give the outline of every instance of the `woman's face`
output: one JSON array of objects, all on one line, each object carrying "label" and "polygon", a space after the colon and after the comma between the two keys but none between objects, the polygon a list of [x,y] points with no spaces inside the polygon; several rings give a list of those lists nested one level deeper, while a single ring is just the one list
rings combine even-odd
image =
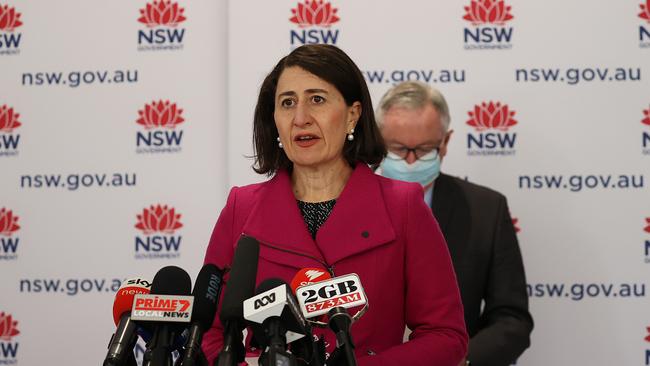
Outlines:
[{"label": "woman's face", "polygon": [[336,163],[343,159],[343,148],[347,135],[355,125],[361,113],[361,102],[354,102],[352,106],[347,106],[342,95],[335,86],[299,67],[289,67],[282,72],[279,78],[276,91],[274,119],[284,151],[295,166],[317,168]]}]

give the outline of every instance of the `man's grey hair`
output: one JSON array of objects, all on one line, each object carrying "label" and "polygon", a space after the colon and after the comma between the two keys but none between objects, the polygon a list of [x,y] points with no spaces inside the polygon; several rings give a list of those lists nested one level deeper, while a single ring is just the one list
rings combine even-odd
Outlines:
[{"label": "man's grey hair", "polygon": [[415,110],[423,108],[429,103],[433,106],[440,115],[441,120],[444,132],[448,131],[450,123],[450,117],[448,105],[443,95],[437,90],[422,82],[410,81],[398,84],[387,91],[381,99],[376,114],[376,120],[379,126],[382,126],[385,113],[393,107],[401,107]]}]

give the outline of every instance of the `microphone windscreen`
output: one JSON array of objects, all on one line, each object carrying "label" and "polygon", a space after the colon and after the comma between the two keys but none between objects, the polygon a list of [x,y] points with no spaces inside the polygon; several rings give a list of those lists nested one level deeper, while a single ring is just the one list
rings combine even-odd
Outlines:
[{"label": "microphone windscreen", "polygon": [[174,266],[168,266],[160,269],[156,274],[152,282],[150,294],[155,295],[176,295],[189,296],[191,291],[191,280],[189,274],[181,268]]},{"label": "microphone windscreen", "polygon": [[260,283],[260,284],[255,291],[255,295],[257,295],[282,285],[288,286],[286,282],[281,279],[275,278],[269,278]]},{"label": "microphone windscreen", "polygon": [[220,316],[222,322],[233,319],[243,319],[243,302],[254,295],[259,255],[259,242],[252,237],[242,236],[239,240],[235,251],[229,280],[225,290]]},{"label": "microphone windscreen", "polygon": [[131,279],[128,279],[123,282],[116,293],[113,309],[113,313],[114,321],[116,325],[119,323],[120,319],[125,312],[130,312],[132,308],[134,300],[134,296],[137,294],[147,294],[150,292],[151,282],[140,278],[135,278]]},{"label": "microphone windscreen", "polygon": [[222,284],[223,271],[213,264],[205,264],[201,269],[197,277],[192,295],[194,296],[194,305],[192,315],[192,322],[198,322],[201,329],[205,331],[210,328],[214,320],[217,309],[218,300],[221,292]]},{"label": "microphone windscreen", "polygon": [[298,271],[294,277],[291,282],[291,288],[295,294],[298,287],[326,280],[331,279],[331,276],[326,270],[318,268],[303,268]]}]

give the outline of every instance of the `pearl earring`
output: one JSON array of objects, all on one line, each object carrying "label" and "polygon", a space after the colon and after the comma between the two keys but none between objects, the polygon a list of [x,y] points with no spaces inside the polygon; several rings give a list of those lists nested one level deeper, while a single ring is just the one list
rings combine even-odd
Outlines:
[{"label": "pearl earring", "polygon": [[283,145],[281,141],[279,135],[276,140],[277,140],[278,144],[278,146],[281,150],[283,147]]},{"label": "pearl earring", "polygon": [[347,134],[347,140],[349,141],[353,141],[354,139],[354,128],[353,128],[349,131],[351,132]]}]

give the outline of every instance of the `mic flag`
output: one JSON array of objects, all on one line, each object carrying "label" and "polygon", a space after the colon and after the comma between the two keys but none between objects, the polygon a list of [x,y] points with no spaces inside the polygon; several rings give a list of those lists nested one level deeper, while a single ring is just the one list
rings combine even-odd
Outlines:
[{"label": "mic flag", "polygon": [[[244,301],[244,316],[246,320],[259,324],[263,324],[268,319],[274,317],[279,318],[286,328],[286,342],[290,343],[305,336],[309,329],[305,319],[293,294],[289,290],[288,285],[283,281],[279,279],[268,279],[261,283],[257,290],[257,295]],[[259,345],[264,346],[269,342],[261,341]],[[258,336],[258,339],[263,338]]]},{"label": "mic flag", "polygon": [[[301,309],[306,318],[310,318],[329,313],[330,309],[338,307],[351,308],[363,305],[367,305],[367,299],[359,278],[357,274],[348,274],[348,275],[336,277],[328,280],[304,286],[298,288],[296,293],[298,301],[301,305]],[[356,319],[359,316],[357,312]]]}]

